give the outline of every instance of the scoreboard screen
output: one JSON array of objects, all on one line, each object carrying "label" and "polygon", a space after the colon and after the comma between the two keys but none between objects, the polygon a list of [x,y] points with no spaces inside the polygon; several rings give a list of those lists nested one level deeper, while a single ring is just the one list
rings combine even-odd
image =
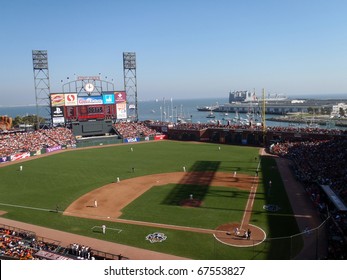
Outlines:
[{"label": "scoreboard screen", "polygon": [[79,120],[98,119],[103,119],[105,118],[104,109],[104,105],[93,105],[91,106],[85,105],[81,106],[77,106],[78,114],[78,118]]},{"label": "scoreboard screen", "polygon": [[103,114],[104,111],[103,106],[88,106],[88,115],[99,114]]},{"label": "scoreboard screen", "polygon": [[[55,115],[52,115],[52,118],[58,119],[57,111],[62,114],[58,116],[64,118],[64,121],[80,121],[95,120],[104,119],[108,120],[117,118],[117,103],[109,104],[101,104],[97,103],[93,104],[78,105],[72,104],[70,101],[69,105],[63,106],[51,106],[52,112],[55,112]],[[94,99],[98,101],[100,99]]]}]

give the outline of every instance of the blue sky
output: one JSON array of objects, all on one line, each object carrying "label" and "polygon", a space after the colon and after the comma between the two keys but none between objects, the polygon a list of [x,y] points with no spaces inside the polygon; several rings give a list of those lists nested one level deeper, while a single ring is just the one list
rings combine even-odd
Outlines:
[{"label": "blue sky", "polygon": [[123,88],[123,71],[122,58],[123,52],[136,52],[138,96],[140,100],[160,98],[172,98],[227,97],[229,90],[255,90],[259,95],[263,87],[269,92],[285,94],[289,96],[317,94],[347,93],[347,1],[339,0],[324,1],[320,0],[209,0],[177,0],[173,1],[145,0],[120,1],[116,0],[52,1],[22,0],[12,0],[1,3],[0,31],[1,35],[0,52],[0,83],[1,105],[22,105],[36,103],[32,65],[32,50],[48,50],[51,93],[61,91],[61,81],[67,77],[100,75],[114,80],[118,90]]}]

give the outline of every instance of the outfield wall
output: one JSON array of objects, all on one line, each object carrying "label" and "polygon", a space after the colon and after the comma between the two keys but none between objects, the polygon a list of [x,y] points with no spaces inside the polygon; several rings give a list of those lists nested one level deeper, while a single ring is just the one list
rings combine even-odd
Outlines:
[{"label": "outfield wall", "polygon": [[77,148],[85,147],[98,146],[117,144],[128,143],[134,143],[148,141],[161,140],[166,139],[168,138],[164,135],[155,135],[157,136],[137,137],[133,137],[125,138],[121,139],[113,136],[114,137],[108,136],[110,137],[94,137],[88,138],[78,139],[76,144]]},{"label": "outfield wall", "polygon": [[123,142],[123,139],[121,139],[116,136],[112,136],[107,137],[94,137],[79,139],[77,139],[76,146],[78,148],[84,147],[99,146],[106,145],[119,144]]},{"label": "outfield wall", "polygon": [[183,130],[179,129],[169,129],[168,134],[168,138],[173,140],[188,141],[196,141],[217,143],[226,144],[244,145],[263,146],[263,135],[262,131],[251,131],[240,129],[229,129],[209,128],[200,130],[190,129]]}]

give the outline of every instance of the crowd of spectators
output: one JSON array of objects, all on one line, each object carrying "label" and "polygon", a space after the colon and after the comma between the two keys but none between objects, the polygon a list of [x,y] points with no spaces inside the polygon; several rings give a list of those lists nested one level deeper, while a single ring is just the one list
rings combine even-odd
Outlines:
[{"label": "crowd of spectators", "polygon": [[[201,130],[210,128],[213,129],[228,129],[232,130],[239,129],[244,130],[261,131],[263,130],[263,126],[256,125],[252,125],[241,123],[228,122],[227,124],[223,124],[222,122],[218,121],[215,123],[178,123],[174,124],[165,122],[153,122],[152,125],[167,125],[170,129],[181,130]],[[312,127],[306,126],[308,127],[280,126],[270,126],[266,127],[266,132],[291,132],[307,134],[329,134],[336,135],[347,134],[347,130],[333,129],[327,129]]]},{"label": "crowd of spectators", "polygon": [[120,122],[114,124],[114,127],[123,138],[129,138],[142,137],[155,136],[157,132],[154,129],[150,128],[143,123],[141,122]]},{"label": "crowd of spectators", "polygon": [[40,251],[49,252],[57,256],[67,257],[65,259],[86,260],[98,260],[102,259],[115,260],[128,259],[121,255],[115,255],[103,252],[92,250],[92,248],[87,246],[74,243],[67,247],[60,246],[60,242],[56,241],[44,241],[37,237],[35,233],[25,231],[18,229],[9,229],[6,227],[0,227],[0,260],[2,256],[10,259],[31,260],[40,260],[47,259],[36,253]]},{"label": "crowd of spectators", "polygon": [[43,135],[44,134],[52,140],[59,145],[70,146],[68,147],[75,145],[76,143],[75,137],[70,129],[63,127],[55,127],[57,128],[42,130]]},{"label": "crowd of spectators", "polygon": [[210,128],[217,129],[248,129],[252,128],[248,125],[244,124],[239,124],[230,122],[227,124],[222,124],[221,120],[214,123],[181,123],[173,124],[170,128],[170,129],[181,130],[201,130]]},{"label": "crowd of spectators", "polygon": [[35,131],[11,131],[4,133],[0,133],[0,155],[1,157],[13,155],[17,153],[30,152],[34,152],[48,147],[52,147],[60,145],[64,145],[69,147],[75,145],[76,141],[70,129],[65,128],[61,127],[49,129],[43,129]]},{"label": "crowd of spectators", "polygon": [[303,127],[299,127],[289,126],[285,127],[279,126],[271,126],[267,127],[267,132],[291,132],[307,134],[321,134],[340,135],[347,134],[347,130],[333,129],[325,129],[317,127],[308,127],[310,126]]},{"label": "crowd of spectators", "polygon": [[340,138],[342,139],[299,142],[291,142],[279,143],[272,146],[272,152],[280,155],[289,157],[295,162],[297,169],[297,174],[300,180],[304,182],[316,182],[322,185],[329,185],[344,202],[347,205],[347,154],[347,138]]},{"label": "crowd of spectators", "polygon": [[54,251],[58,246],[52,243],[48,243],[38,240],[37,240],[35,236],[24,231],[17,231],[4,228],[0,228],[0,256],[2,255],[10,258],[17,259],[25,260],[36,259],[35,255],[39,250]]},{"label": "crowd of spectators", "polygon": [[318,141],[294,142],[287,142],[274,144],[269,148],[272,153],[290,158],[294,162],[296,176],[304,185],[306,191],[310,198],[321,214],[330,215],[331,221],[328,226],[329,240],[329,257],[335,259],[347,259],[347,213],[339,210],[324,191],[321,186],[328,186],[343,203],[347,206],[347,138],[341,138],[332,140]]}]

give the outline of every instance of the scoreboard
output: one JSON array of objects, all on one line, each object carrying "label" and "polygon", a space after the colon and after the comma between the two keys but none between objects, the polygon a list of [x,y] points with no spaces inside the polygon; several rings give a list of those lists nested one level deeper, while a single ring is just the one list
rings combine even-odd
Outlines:
[{"label": "scoreboard", "polygon": [[75,93],[71,93],[51,94],[51,109],[53,122],[54,124],[70,122],[71,121],[79,121],[107,119],[122,119],[126,118],[126,96],[124,91],[117,91],[115,92],[103,92],[101,96],[84,97],[80,97]]},{"label": "scoreboard", "polygon": [[72,106],[68,106],[64,108],[65,110],[65,119],[68,121],[84,120],[93,119],[114,119],[117,117],[116,104],[112,104],[114,105],[94,105]]}]

